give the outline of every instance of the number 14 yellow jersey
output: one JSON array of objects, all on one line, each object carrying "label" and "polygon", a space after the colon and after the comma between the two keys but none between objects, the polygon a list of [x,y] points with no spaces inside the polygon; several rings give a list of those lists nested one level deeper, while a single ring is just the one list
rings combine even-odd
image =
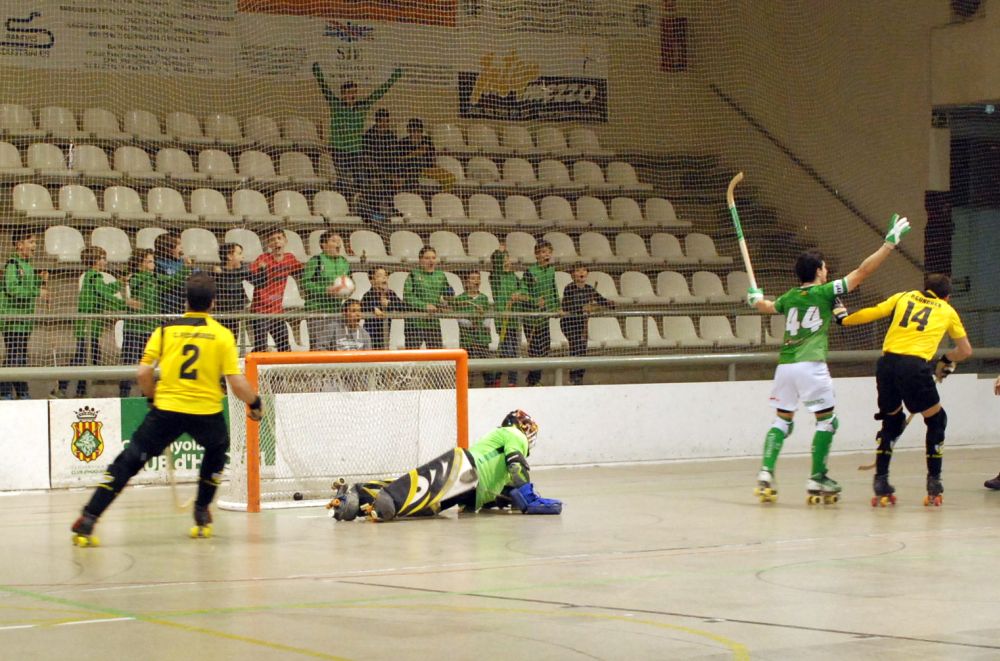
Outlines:
[{"label": "number 14 yellow jersey", "polygon": [[943,336],[947,332],[952,341],[968,335],[957,312],[947,301],[939,298],[931,292],[909,291],[896,294],[875,306],[860,310],[844,318],[844,326],[860,324],[891,316],[891,322],[883,343],[883,352],[897,354],[918,356],[928,361],[934,357]]}]

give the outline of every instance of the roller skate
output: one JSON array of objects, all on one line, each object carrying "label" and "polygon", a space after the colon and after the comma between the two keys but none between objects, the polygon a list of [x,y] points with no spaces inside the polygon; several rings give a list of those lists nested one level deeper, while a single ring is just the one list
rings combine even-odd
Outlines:
[{"label": "roller skate", "polygon": [[212,536],[212,516],[207,506],[202,507],[195,504],[193,513],[195,524],[190,530],[189,534],[191,538],[208,538]]},{"label": "roller skate", "polygon": [[763,469],[758,473],[757,480],[757,485],[754,490],[754,495],[757,496],[761,503],[776,502],[777,498],[777,493],[776,484],[772,472]]},{"label": "roller skate", "polygon": [[939,477],[933,476],[927,476],[927,494],[923,501],[925,506],[941,506],[943,501],[943,485]]},{"label": "roller skate", "polygon": [[73,535],[72,541],[75,546],[82,547],[94,547],[99,545],[99,540],[97,536],[93,534],[93,530],[98,518],[84,511],[79,518],[74,523],[71,528]]},{"label": "roller skate", "polygon": [[367,514],[372,521],[381,522],[390,521],[395,517],[397,509],[392,497],[385,491],[381,491],[376,498],[373,504],[369,506]]},{"label": "roller skate", "polygon": [[985,481],[983,486],[992,490],[1000,490],[1000,473],[998,476]]},{"label": "roller skate", "polygon": [[841,486],[824,473],[819,475],[815,475],[811,477],[807,484],[807,504],[813,505],[820,504],[833,504],[838,502],[841,490]]},{"label": "roller skate", "polygon": [[873,485],[874,495],[871,500],[872,507],[882,506],[883,507],[896,504],[895,488],[889,483],[887,475],[876,475],[873,480]]},{"label": "roller skate", "polygon": [[340,478],[331,486],[336,491],[334,498],[326,505],[327,509],[331,510],[331,516],[338,521],[352,521],[357,517],[360,510],[359,496],[357,488],[357,485],[348,485],[344,479]]}]

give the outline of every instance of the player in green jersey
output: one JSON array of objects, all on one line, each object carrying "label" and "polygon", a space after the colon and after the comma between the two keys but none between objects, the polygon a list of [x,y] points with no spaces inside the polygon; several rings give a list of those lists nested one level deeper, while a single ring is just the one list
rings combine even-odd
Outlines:
[{"label": "player in green jersey", "polygon": [[827,267],[821,252],[813,250],[799,255],[794,269],[801,283],[774,301],[764,300],[762,288],[749,288],[747,299],[749,305],[764,314],[781,314],[785,316],[785,330],[769,404],[776,409],[776,418],[766,434],[762,463],[755,492],[762,502],[776,501],[775,466],[784,441],[792,433],[794,413],[800,401],[816,417],[816,427],[812,444],[812,466],[807,488],[810,503],[835,502],[842,487],[827,476],[827,459],[838,424],[834,411],[835,399],[832,381],[826,362],[830,322],[835,319],[839,324],[847,313],[837,297],[856,288],[880,266],[910,228],[907,219],[893,214],[884,244],[845,277],[828,282]]},{"label": "player in green jersey", "polygon": [[477,511],[485,507],[505,507],[511,505],[526,514],[561,514],[562,501],[538,497],[534,492],[526,459],[534,443],[538,430],[538,424],[524,411],[516,410],[507,414],[500,426],[481,438],[468,449],[456,448],[390,482],[378,481],[348,485],[342,482],[337,493],[328,506],[336,520],[354,520],[360,511],[366,511],[372,520],[386,521],[403,516],[429,516],[459,504],[468,511]]}]

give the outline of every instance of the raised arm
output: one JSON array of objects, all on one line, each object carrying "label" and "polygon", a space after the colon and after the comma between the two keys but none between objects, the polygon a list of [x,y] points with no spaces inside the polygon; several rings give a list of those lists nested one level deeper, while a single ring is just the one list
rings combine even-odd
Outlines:
[{"label": "raised arm", "polygon": [[894,213],[889,222],[889,228],[883,244],[875,252],[870,255],[854,270],[845,277],[847,292],[855,289],[866,279],[876,271],[899,243],[903,235],[910,231],[909,221],[904,217],[900,217]]},{"label": "raised arm", "polygon": [[318,62],[314,62],[312,66],[312,72],[319,86],[321,92],[328,104],[332,106],[338,106],[342,104],[341,100],[334,94],[325,81],[325,79],[320,66]]},{"label": "raised arm", "polygon": [[403,70],[400,68],[396,68],[388,79],[371,93],[363,102],[367,106],[371,106],[384,96],[389,90],[403,75]]}]

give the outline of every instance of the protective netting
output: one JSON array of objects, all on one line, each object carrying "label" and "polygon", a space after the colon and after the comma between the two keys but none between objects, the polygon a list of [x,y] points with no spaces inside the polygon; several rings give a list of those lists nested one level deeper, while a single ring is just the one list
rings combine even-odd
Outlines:
[{"label": "protective netting", "polygon": [[[24,315],[7,338],[8,353],[33,365],[135,362],[122,346],[127,330],[148,333],[147,321],[180,310],[177,278],[188,267],[220,271],[227,293],[216,312],[242,318],[241,347],[307,349],[311,344],[305,316],[341,311],[330,287],[334,276],[351,272],[375,346],[404,347],[403,316],[418,314],[409,343],[467,347],[476,355],[747,351],[776,346],[781,321],[756,316],[743,303],[747,279],[724,202],[725,185],[737,170],[747,174],[736,195],[757,276],[769,296],[793,286],[792,260],[805,247],[820,246],[834,274],[845,274],[877,247],[891,212],[909,215],[915,229],[877,276],[846,301],[853,309],[897,290],[919,287],[923,262],[961,277],[956,297],[977,346],[994,341],[983,314],[996,261],[979,259],[983,203],[973,195],[951,196],[982,178],[973,167],[947,169],[949,120],[964,91],[945,97],[931,83],[932,61],[950,37],[948,2],[733,2],[729,0],[425,0],[420,2],[219,0],[208,2],[39,0],[6,3],[6,36],[0,49],[0,231],[6,256],[33,232],[39,244],[27,260],[8,262],[7,275],[24,289],[4,311]],[[581,307],[595,301],[588,293],[561,305],[577,262],[588,265],[587,282],[616,307]],[[833,333],[835,348],[875,348],[877,327]],[[963,163],[994,162],[986,142],[971,140]],[[532,268],[542,240],[550,242],[557,273]],[[471,285],[464,271],[477,272],[485,300],[456,301]],[[421,275],[420,248],[433,245],[436,259]],[[385,281],[406,306],[369,290]],[[951,205],[960,220],[952,269]],[[50,277],[44,295],[24,264]],[[501,244],[511,257],[510,272],[492,258]],[[73,327],[86,314],[99,315],[104,323]],[[250,323],[290,314],[272,328]],[[129,261],[157,247],[154,262]],[[91,356],[89,338],[97,335],[100,357]]]},{"label": "protective netting", "polygon": [[[258,373],[259,389],[266,414],[259,426],[259,460],[256,466],[248,465],[245,416],[238,414],[231,415],[230,483],[224,490],[219,506],[229,509],[246,509],[248,480],[259,480],[261,507],[287,507],[328,501],[332,496],[331,483],[341,477],[349,482],[394,477],[458,445],[456,408],[458,400],[455,362],[416,362],[331,363],[260,366]],[[230,394],[230,411],[242,412],[245,406]]]}]

